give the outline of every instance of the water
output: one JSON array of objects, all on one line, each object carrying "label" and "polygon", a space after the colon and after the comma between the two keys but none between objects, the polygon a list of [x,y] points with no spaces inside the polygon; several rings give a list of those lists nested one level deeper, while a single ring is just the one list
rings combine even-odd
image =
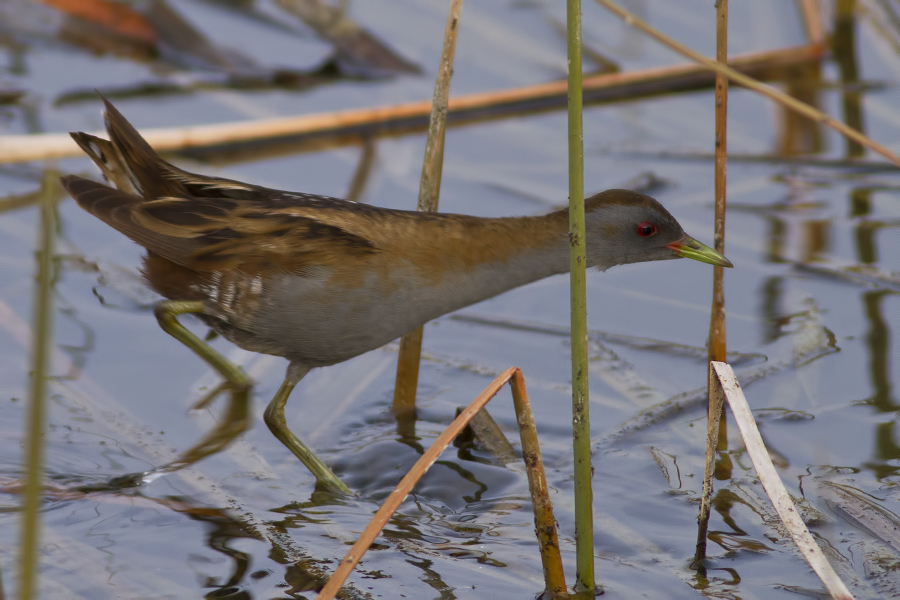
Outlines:
[{"label": "water", "polygon": [[[495,325],[514,321],[564,330],[568,325],[568,281],[552,277],[464,310],[481,322],[445,317],[427,325],[416,431],[400,431],[390,412],[396,345],[309,374],[288,402],[289,424],[360,496],[348,500],[315,491],[313,479],[261,424],[261,412],[283,378],[284,360],[248,354],[218,339],[213,346],[242,364],[254,380],[255,426],[227,451],[185,470],[116,493],[79,488],[167,463],[209,429],[221,404],[185,413],[218,380],[201,361],[159,329],[149,307],[154,298],[134,278],[142,250],[67,200],[60,202],[62,263],[56,290],[56,360],[47,445],[48,498],[45,504],[42,597],[308,597],[317,579],[330,573],[396,483],[452,418],[502,370],[516,364],[524,371],[543,449],[568,581],[575,580],[568,339],[552,332]],[[895,433],[897,348],[891,327],[900,317],[893,272],[900,270],[898,174],[776,160],[768,162],[730,161],[727,254],[736,267],[726,274],[729,349],[753,356],[735,364],[739,380],[773,364],[782,366],[745,388],[779,472],[841,575],[858,597],[887,597],[896,592],[897,546],[882,528],[897,518],[900,448]],[[705,411],[701,405],[624,433],[621,426],[647,407],[706,385],[704,353],[671,346],[705,346],[712,270],[698,262],[672,261],[623,267],[588,275],[590,329],[612,335],[592,342],[591,387],[597,578],[611,597],[684,597],[785,598],[821,588],[778,524],[732,424],[710,525],[708,581],[691,572],[704,455]],[[523,465],[498,466],[479,448],[450,448],[419,484],[350,579],[359,591],[383,598],[524,598],[544,588]],[[652,192],[700,241],[712,242],[712,160],[694,155],[712,151],[713,101],[709,91],[585,109],[586,190],[617,187],[648,171],[664,184]],[[426,73],[379,81],[341,81],[304,92],[209,90],[189,94],[116,100],[117,106],[139,127],[173,126],[381,105],[430,98],[446,14],[443,2],[351,3],[351,15]],[[541,213],[566,202],[566,115],[550,113],[452,128],[447,135],[441,206],[446,211],[494,216]],[[21,456],[36,207],[0,214],[0,325],[0,419],[7,442],[0,447],[2,576],[5,589],[14,594]],[[564,75],[565,47],[549,19],[564,19],[563,7],[548,3],[468,3],[464,8],[452,93],[487,91],[547,81]],[[92,130],[101,126],[97,100],[54,105],[54,100],[73,89],[119,88],[158,78],[149,65],[34,41],[10,56],[3,81],[28,92],[28,100],[3,109],[5,132]],[[280,188],[339,196],[346,194],[361,154],[359,146],[214,164],[176,160],[184,168]],[[215,43],[234,46],[263,64],[307,69],[328,56],[329,46],[310,35],[298,38],[210,4],[174,2]],[[900,62],[889,20],[864,15],[857,23],[855,50],[863,87],[862,122],[867,133],[891,147],[900,137],[896,82]],[[361,199],[380,206],[411,208],[415,203],[425,135],[377,139],[375,163]],[[731,7],[731,49],[737,53],[802,44],[804,31],[793,4],[768,2]],[[728,147],[740,156],[776,153],[784,135],[781,110],[748,91],[732,90]],[[680,62],[591,3],[585,4],[585,39],[629,69]],[[708,2],[655,5],[632,2],[651,22],[700,51],[713,53],[713,11]],[[0,195],[34,192],[45,163],[0,167]],[[825,60],[818,96],[821,107],[843,119],[839,63]],[[503,390],[488,407],[511,441],[518,441],[509,391]],[[844,140],[823,129],[820,157],[841,159]],[[87,158],[58,161],[60,172],[95,173]],[[621,335],[661,340],[658,348],[632,344]],[[877,272],[842,274],[847,265],[878,268]]]}]

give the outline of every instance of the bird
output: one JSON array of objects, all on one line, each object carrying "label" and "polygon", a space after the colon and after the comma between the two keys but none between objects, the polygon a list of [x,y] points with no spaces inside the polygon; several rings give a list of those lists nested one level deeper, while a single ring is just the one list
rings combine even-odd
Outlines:
[{"label": "bird", "polygon": [[[70,135],[99,168],[110,185],[75,175],[64,175],[60,181],[79,206],[148,250],[141,269],[147,284],[164,298],[154,307],[161,326],[216,368],[236,388],[246,389],[249,381],[232,365],[177,321],[179,314],[194,313],[214,331],[243,349],[287,358],[289,364],[284,381],[263,417],[273,434],[304,463],[326,488],[347,492],[340,480],[287,428],[284,413],[287,398],[296,385],[313,368],[336,364],[387,344],[432,319],[534,281],[570,271],[568,209],[543,215],[494,218],[389,209],[314,194],[276,190],[244,182],[187,172],[162,159],[111,102],[105,99],[104,121],[109,141],[80,131]],[[685,258],[725,267],[734,266],[725,256],[686,234],[676,219],[655,199],[634,191],[611,188],[585,200],[586,266],[603,270],[622,264]],[[184,456],[204,456],[226,445],[250,425],[235,408],[236,424],[218,429]]]}]

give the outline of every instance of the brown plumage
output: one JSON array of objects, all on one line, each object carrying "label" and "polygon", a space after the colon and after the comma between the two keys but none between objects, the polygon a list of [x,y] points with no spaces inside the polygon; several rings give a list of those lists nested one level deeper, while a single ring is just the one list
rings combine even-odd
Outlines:
[{"label": "brown plumage", "polygon": [[[83,133],[71,134],[116,188],[72,175],[61,180],[80,206],[149,250],[143,272],[150,285],[168,299],[202,301],[201,318],[233,342],[248,349],[286,357],[292,362],[293,384],[311,367],[333,364],[381,346],[433,318],[538,279],[569,270],[567,210],[536,217],[488,218],[383,209],[323,196],[274,190],[241,182],[189,173],[162,160],[119,112],[105,100],[108,141]],[[626,190],[608,190],[586,201],[587,265],[604,269],[618,264],[685,257],[731,267],[726,258],[687,236],[674,218],[653,198]]]}]

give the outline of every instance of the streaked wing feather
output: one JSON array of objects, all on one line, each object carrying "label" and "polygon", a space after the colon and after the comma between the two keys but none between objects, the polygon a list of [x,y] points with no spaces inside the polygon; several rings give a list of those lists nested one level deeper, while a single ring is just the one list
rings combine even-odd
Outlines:
[{"label": "streaked wing feather", "polygon": [[377,251],[371,241],[331,224],[322,222],[304,213],[301,206],[295,213],[286,205],[273,212],[261,212],[253,201],[222,198],[170,197],[150,201],[80,177],[66,176],[63,183],[81,207],[148,249],[180,265],[199,271],[239,269],[251,274],[263,268],[277,268],[293,273],[311,265],[324,265],[332,263],[340,258],[363,257]]}]

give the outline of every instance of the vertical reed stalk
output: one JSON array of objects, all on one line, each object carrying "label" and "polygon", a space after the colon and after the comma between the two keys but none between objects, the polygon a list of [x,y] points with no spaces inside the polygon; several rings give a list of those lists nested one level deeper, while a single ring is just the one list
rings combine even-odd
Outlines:
[{"label": "vertical reed stalk", "polygon": [[595,588],[594,575],[592,495],[591,480],[592,476],[588,390],[585,260],[584,188],[583,178],[582,65],[581,0],[567,0],[568,107],[568,132],[570,272],[572,381],[576,548],[576,592],[593,594]]},{"label": "vertical reed stalk", "polygon": [[45,175],[42,191],[38,240],[36,280],[33,313],[33,336],[31,346],[31,373],[29,415],[25,433],[26,475],[21,531],[19,597],[25,599],[38,598],[38,583],[40,532],[40,519],[46,403],[46,388],[51,350],[53,284],[55,276],[54,251],[55,251],[57,182],[58,174],[49,169]]},{"label": "vertical reed stalk", "polygon": [[[714,164],[715,168],[714,181],[715,208],[714,227],[714,248],[724,254],[726,194],[727,138],[727,122],[728,78],[723,74],[717,72],[715,88],[715,153]],[[709,361],[725,362],[726,344],[724,282],[724,268],[720,266],[713,266],[713,294],[709,338]],[[727,62],[727,36],[728,0],[717,0],[716,4],[717,44],[716,59],[723,63]]]},{"label": "vertical reed stalk", "polygon": [[[451,0],[440,65],[434,91],[433,99],[418,199],[418,211],[437,211],[441,179],[444,144],[449,101],[449,91],[452,74],[459,21],[463,0]],[[401,340],[394,394],[393,409],[397,416],[409,415],[414,412],[423,334],[423,327],[419,328],[404,336]]]},{"label": "vertical reed stalk", "polygon": [[[715,153],[714,164],[715,168],[714,181],[715,208],[714,221],[714,247],[719,253],[725,254],[725,226],[727,186],[726,170],[727,166],[727,125],[728,79],[725,74],[717,72],[715,91]],[[720,266],[713,266],[713,287],[709,339],[709,360],[722,362],[726,361],[726,320],[724,286],[724,268]],[[717,41],[716,60],[725,64],[728,59],[727,41],[728,35],[728,0],[716,0],[716,31]],[[721,417],[717,450],[727,450],[727,421]]]},{"label": "vertical reed stalk", "polygon": [[695,554],[691,567],[699,571],[701,576],[705,578],[705,561],[707,545],[708,526],[711,508],[712,488],[712,481],[715,469],[715,460],[719,437],[719,422],[724,415],[725,399],[721,386],[716,379],[711,362],[708,372],[709,405],[708,410],[708,421],[705,468],[702,489],[700,511],[698,519],[698,533]]},{"label": "vertical reed stalk", "polygon": [[[724,417],[724,401],[715,395],[716,385],[710,369],[708,381],[708,423],[706,458],[696,552],[694,562],[697,569],[702,569],[702,561],[705,556],[714,463],[714,458],[718,450],[725,450],[727,441],[726,421]],[[723,73],[717,72],[715,90],[715,164],[714,184],[715,192],[714,245],[716,250],[724,254],[726,193],[727,137],[727,103],[728,79]],[[724,267],[713,266],[713,292],[710,321],[708,357],[710,361],[724,362],[726,355],[726,335],[724,281]],[[716,60],[722,63],[727,62],[728,0],[716,0],[716,31],[717,39]]]}]

